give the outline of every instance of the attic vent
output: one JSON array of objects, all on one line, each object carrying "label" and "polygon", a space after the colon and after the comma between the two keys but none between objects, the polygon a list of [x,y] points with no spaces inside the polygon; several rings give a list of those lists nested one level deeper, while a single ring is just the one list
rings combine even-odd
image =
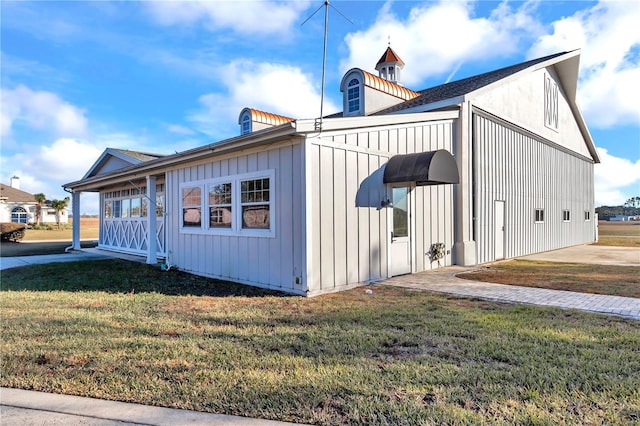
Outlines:
[{"label": "attic vent", "polygon": [[558,130],[558,126],[559,116],[558,107],[559,99],[558,101],[559,92],[557,83],[552,79],[550,75],[546,74],[545,73],[544,95],[545,102],[544,107],[544,114],[545,126],[554,130]]}]

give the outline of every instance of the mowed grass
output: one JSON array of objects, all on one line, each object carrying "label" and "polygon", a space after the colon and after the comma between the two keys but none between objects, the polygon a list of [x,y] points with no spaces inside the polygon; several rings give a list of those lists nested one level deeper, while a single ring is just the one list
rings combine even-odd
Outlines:
[{"label": "mowed grass", "polygon": [[640,248],[640,222],[621,222],[599,221],[598,226],[599,235],[598,242],[594,243],[594,245],[612,246],[631,247]]},{"label": "mowed grass", "polygon": [[632,266],[601,265],[519,260],[511,260],[485,266],[475,271],[458,274],[457,277],[470,280],[552,289],[640,298],[640,267]]},{"label": "mowed grass", "polygon": [[605,246],[630,247],[640,248],[640,237],[626,237],[622,236],[618,237],[612,236],[599,236],[598,241],[592,244],[594,245]]},{"label": "mowed grass", "polygon": [[640,420],[640,323],[621,318],[577,312],[460,299],[383,286],[375,286],[371,295],[361,289],[309,299],[299,298],[175,272],[162,272],[146,265],[110,260],[93,262],[41,265],[2,271],[1,313],[2,386],[48,391],[170,407],[281,420],[334,425],[469,424],[637,424]]},{"label": "mowed grass", "polygon": [[598,224],[599,236],[630,236],[640,238],[640,221],[615,222],[607,221],[599,221]]},{"label": "mowed grass", "polygon": [[[72,241],[72,219],[69,219],[69,223],[66,227],[66,229],[55,229],[55,224],[51,224],[54,229],[28,229],[25,231],[25,235],[22,241],[32,241],[51,240]],[[90,239],[93,240],[97,240],[99,236],[99,218],[87,217],[81,217],[80,222],[80,238],[84,240]]]}]

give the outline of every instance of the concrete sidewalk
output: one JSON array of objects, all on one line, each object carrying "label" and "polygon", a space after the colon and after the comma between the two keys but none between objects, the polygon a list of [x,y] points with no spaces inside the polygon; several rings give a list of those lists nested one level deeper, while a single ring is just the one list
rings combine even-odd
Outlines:
[{"label": "concrete sidewalk", "polygon": [[293,423],[256,419],[244,417],[214,414],[194,411],[166,408],[80,397],[7,388],[0,388],[0,420],[3,425],[121,425],[200,425],[223,426],[276,426],[295,425]]},{"label": "concrete sidewalk", "polygon": [[4,257],[0,258],[0,270],[37,264],[68,262],[88,260],[97,260],[108,259],[111,257],[97,253],[90,253],[82,251],[83,252],[74,252],[58,254],[10,257]]}]

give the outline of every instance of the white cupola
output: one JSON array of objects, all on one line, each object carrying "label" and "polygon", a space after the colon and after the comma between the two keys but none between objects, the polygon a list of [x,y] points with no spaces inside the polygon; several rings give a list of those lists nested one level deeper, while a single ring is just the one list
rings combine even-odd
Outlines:
[{"label": "white cupola", "polygon": [[401,71],[405,64],[390,46],[388,46],[385,52],[377,63],[375,68],[379,73],[379,77],[383,79],[399,85],[401,85],[401,79],[400,77]]}]

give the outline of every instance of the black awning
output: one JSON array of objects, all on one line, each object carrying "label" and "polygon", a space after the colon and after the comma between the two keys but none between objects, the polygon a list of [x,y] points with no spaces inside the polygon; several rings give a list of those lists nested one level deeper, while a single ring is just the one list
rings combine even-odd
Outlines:
[{"label": "black awning", "polygon": [[447,150],[438,150],[433,151],[393,156],[388,162],[384,171],[383,183],[415,182],[417,186],[447,184],[454,184],[459,183],[459,177],[456,162],[452,155]]}]

